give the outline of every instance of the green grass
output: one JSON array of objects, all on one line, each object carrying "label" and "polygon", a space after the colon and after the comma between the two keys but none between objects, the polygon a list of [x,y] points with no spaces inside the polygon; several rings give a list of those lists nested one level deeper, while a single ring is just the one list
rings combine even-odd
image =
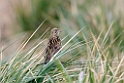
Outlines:
[{"label": "green grass", "polygon": [[[118,50],[120,46],[121,42],[119,43],[117,48],[116,49],[113,53],[113,55],[111,55],[111,43],[115,42],[117,38],[116,37],[113,41],[112,40],[108,46],[106,44],[107,38],[112,28],[113,23],[112,23],[105,35],[103,39],[101,39],[101,37],[103,33],[101,30],[101,33],[97,36],[95,36],[91,31],[87,32],[91,35],[90,41],[82,32],[87,27],[85,27],[81,29],[72,36],[63,46],[60,50],[60,51],[55,54],[47,65],[37,65],[43,61],[43,52],[45,48],[41,49],[38,53],[37,51],[40,47],[40,46],[45,40],[40,41],[40,42],[35,45],[35,44],[30,48],[27,51],[23,50],[30,40],[35,34],[41,26],[42,24],[37,28],[31,36],[22,43],[17,51],[12,58],[3,63],[1,61],[1,66],[0,77],[1,83],[38,83],[42,82],[44,83],[48,82],[52,83],[59,82],[59,81],[63,83],[65,82],[69,83],[78,82],[79,79],[78,74],[83,70],[84,74],[82,82],[85,83],[112,83],[121,82],[123,83],[123,59],[124,61],[123,53],[119,52]],[[61,62],[61,58],[64,57],[66,58],[68,56],[72,56],[67,59]],[[79,40],[78,36],[82,37],[85,41],[79,41]],[[67,35],[63,40],[63,41],[67,39],[69,35]],[[40,40],[36,40],[36,42]],[[1,51],[1,55],[3,51]],[[74,42],[72,41],[77,40]],[[81,34],[82,33],[82,35],[78,35]],[[11,47],[11,46],[12,45],[8,46]]]},{"label": "green grass", "polygon": [[[124,64],[123,66],[124,58],[123,54],[124,48],[124,36],[123,38],[124,32],[123,23],[123,19],[119,19],[124,17],[123,11],[118,9],[121,8],[116,2],[112,1],[109,5],[101,1],[97,0],[89,1],[91,0],[84,0],[84,3],[80,0],[74,1],[76,0],[59,1],[55,0],[54,4],[44,0],[43,1],[33,2],[33,9],[25,19],[24,9],[20,10],[18,20],[23,30],[33,30],[31,36],[27,37],[23,37],[23,41],[16,51],[12,53],[12,57],[6,60],[1,60],[0,71],[0,82],[3,83],[123,83],[124,78]],[[52,28],[45,29],[50,26],[55,26],[59,27],[62,31],[61,36],[63,46],[52,58],[48,64],[44,65],[37,65],[44,61],[44,54],[46,38],[47,34],[49,34],[49,30]],[[21,40],[17,38],[17,40],[3,48],[1,48],[1,58],[4,52],[14,44]],[[47,8],[40,4],[48,4]],[[39,38],[36,34],[41,34],[42,34]],[[33,39],[37,36],[38,38],[35,40]],[[46,20],[42,22],[45,18]],[[32,44],[31,41],[34,41]],[[41,20],[37,19],[41,18]],[[37,28],[35,27],[40,26]]]}]

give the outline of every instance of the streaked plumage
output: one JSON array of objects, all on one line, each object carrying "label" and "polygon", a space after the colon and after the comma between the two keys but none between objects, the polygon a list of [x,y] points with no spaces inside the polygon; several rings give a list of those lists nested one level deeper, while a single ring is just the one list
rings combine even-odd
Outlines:
[{"label": "streaked plumage", "polygon": [[47,64],[50,60],[53,55],[57,52],[59,51],[62,46],[62,45],[59,35],[61,31],[57,28],[55,28],[51,30],[50,38],[49,39],[45,52],[46,56],[45,57],[45,62],[43,63]]}]

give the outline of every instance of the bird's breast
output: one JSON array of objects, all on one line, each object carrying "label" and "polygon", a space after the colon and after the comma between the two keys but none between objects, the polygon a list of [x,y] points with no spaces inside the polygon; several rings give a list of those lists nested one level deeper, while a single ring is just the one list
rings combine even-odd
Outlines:
[{"label": "bird's breast", "polygon": [[48,45],[49,43],[49,46],[51,49],[55,47],[56,45],[61,44],[61,41],[59,37],[55,37],[57,38],[52,38],[50,39]]}]

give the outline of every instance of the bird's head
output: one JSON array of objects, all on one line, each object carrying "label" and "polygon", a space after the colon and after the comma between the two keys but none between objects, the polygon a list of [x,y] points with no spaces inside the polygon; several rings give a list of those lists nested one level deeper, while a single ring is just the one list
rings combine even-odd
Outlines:
[{"label": "bird's head", "polygon": [[51,35],[52,37],[59,36],[59,35],[61,31],[61,30],[57,28],[53,28],[51,31]]}]

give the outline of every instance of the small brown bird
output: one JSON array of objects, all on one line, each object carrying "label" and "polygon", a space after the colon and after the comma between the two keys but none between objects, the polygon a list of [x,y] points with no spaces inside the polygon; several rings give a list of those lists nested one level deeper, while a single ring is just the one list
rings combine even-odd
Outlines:
[{"label": "small brown bird", "polygon": [[59,51],[62,46],[61,40],[59,36],[59,35],[61,31],[61,30],[57,28],[53,28],[51,31],[49,40],[45,51],[46,57],[45,55],[45,60],[44,64],[47,64],[50,60],[53,55]]}]

